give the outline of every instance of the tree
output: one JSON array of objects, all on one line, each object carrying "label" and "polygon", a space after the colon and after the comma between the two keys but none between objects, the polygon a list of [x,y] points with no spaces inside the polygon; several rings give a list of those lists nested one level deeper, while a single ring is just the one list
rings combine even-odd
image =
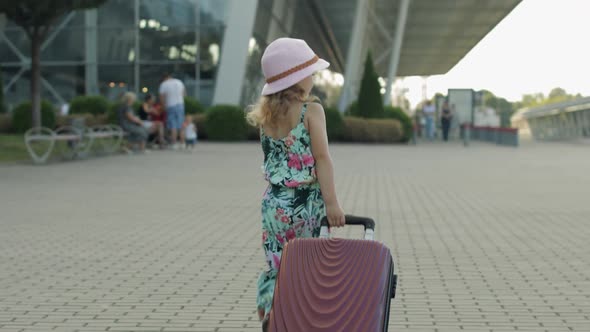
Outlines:
[{"label": "tree", "polygon": [[354,115],[366,118],[382,118],[384,113],[384,109],[381,94],[381,87],[378,80],[378,76],[374,68],[371,54],[369,51],[365,62],[365,66],[358,99],[358,106]]},{"label": "tree", "polygon": [[524,94],[521,101],[514,103],[514,108],[517,109],[525,107],[535,107],[550,104],[562,102],[579,98],[583,97],[581,94],[571,95],[566,92],[563,88],[556,87],[551,90],[547,96],[542,93]]},{"label": "tree", "polygon": [[48,35],[57,19],[63,15],[73,10],[95,8],[107,1],[105,0],[20,0],[16,1],[0,1],[0,13],[3,13],[16,24],[23,28],[27,35],[31,43],[31,75],[30,90],[32,102],[32,126],[35,127],[41,126],[41,100],[40,81],[41,77],[40,62],[41,44]]},{"label": "tree", "polygon": [[566,97],[568,96],[567,92],[563,89],[558,87],[554,88],[549,92],[548,98],[550,99],[554,99]]},{"label": "tree", "polygon": [[500,125],[503,127],[510,127],[510,118],[514,112],[513,104],[504,98],[495,96],[493,93],[487,90],[481,90],[483,101],[483,105],[492,108],[496,111],[500,118]]}]

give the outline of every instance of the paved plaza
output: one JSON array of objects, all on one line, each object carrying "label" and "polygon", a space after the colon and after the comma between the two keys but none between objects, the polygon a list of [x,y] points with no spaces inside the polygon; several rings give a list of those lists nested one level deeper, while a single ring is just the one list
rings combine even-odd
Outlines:
[{"label": "paved plaza", "polygon": [[[260,168],[262,157],[258,144],[204,144],[200,144],[194,153],[166,151],[136,156],[123,155],[39,166],[20,164],[0,166],[0,331],[260,331],[255,311],[256,279],[264,264],[261,243],[259,205],[264,186]],[[391,310],[390,331],[438,332],[455,331],[590,331],[590,145],[528,144],[517,149],[477,143],[466,149],[458,143],[436,144],[409,146],[333,145],[332,150],[337,172],[337,189],[345,212],[377,219],[376,238],[391,248],[399,277],[398,291]],[[361,230],[349,228],[337,231],[337,236],[356,237]]]}]

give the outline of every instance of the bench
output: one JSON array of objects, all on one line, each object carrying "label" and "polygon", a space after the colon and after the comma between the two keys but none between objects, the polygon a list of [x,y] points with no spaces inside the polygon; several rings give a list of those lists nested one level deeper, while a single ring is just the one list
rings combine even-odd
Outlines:
[{"label": "bench", "polygon": [[[37,164],[44,164],[49,158],[56,147],[56,143],[62,142],[67,144],[59,150],[61,157],[66,159],[85,158],[91,154],[96,143],[97,147],[94,151],[106,153],[113,153],[119,150],[121,144],[124,136],[123,130],[119,126],[113,125],[101,125],[92,127],[88,127],[76,119],[71,126],[62,126],[55,130],[44,127],[38,127],[29,129],[24,136],[25,145],[33,162]],[[44,142],[48,145],[40,152],[33,147],[34,143]]]}]

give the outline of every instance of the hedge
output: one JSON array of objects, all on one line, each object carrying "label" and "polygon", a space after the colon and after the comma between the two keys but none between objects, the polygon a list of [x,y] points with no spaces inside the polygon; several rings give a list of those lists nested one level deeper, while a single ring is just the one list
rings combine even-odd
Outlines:
[{"label": "hedge", "polygon": [[8,133],[12,131],[12,119],[10,114],[0,114],[0,133]]},{"label": "hedge", "polygon": [[411,139],[413,130],[413,125],[412,120],[401,108],[397,107],[389,106],[384,106],[384,116],[385,118],[398,120],[401,124],[403,129],[402,142],[407,142]]},{"label": "hedge", "polygon": [[7,109],[4,103],[3,83],[2,76],[2,71],[0,67],[0,113],[6,113],[7,111]]},{"label": "hedge", "polygon": [[391,143],[400,142],[402,139],[402,134],[403,130],[399,121],[392,119],[365,119],[354,117],[346,117],[342,120],[344,124],[341,139],[345,142],[379,143]]},{"label": "hedge", "polygon": [[340,140],[342,133],[344,125],[343,121],[342,116],[338,110],[338,109],[328,107],[324,109],[325,113],[328,139],[331,141],[336,141]]},{"label": "hedge", "polygon": [[[32,127],[32,107],[31,102],[23,102],[13,109],[12,116],[12,126],[14,131],[18,133],[23,133]],[[41,126],[46,127],[53,129],[55,126],[56,118],[54,106],[49,102],[44,99],[41,103]]]},{"label": "hedge", "polygon": [[68,115],[66,116],[60,115],[56,117],[56,127],[67,126],[71,125],[74,119],[83,118],[85,126],[93,126],[104,125],[109,123],[107,114],[93,115],[89,113],[82,114]]},{"label": "hedge", "polygon": [[198,139],[202,140],[206,140],[208,138],[206,124],[206,119],[207,115],[202,113],[201,114],[197,114],[193,115],[193,122],[197,128],[197,131]]},{"label": "hedge", "polygon": [[103,114],[107,112],[109,108],[109,104],[108,100],[104,97],[100,96],[77,96],[71,100],[70,104],[69,113],[72,114],[89,114],[96,115]]},{"label": "hedge", "polygon": [[205,108],[203,107],[199,101],[191,97],[186,96],[185,98],[184,96],[185,113],[188,114],[198,114],[203,113],[205,112]]},{"label": "hedge", "polygon": [[240,107],[232,105],[217,105],[212,107],[207,111],[206,124],[207,135],[210,140],[223,141],[235,141],[246,140],[248,137],[248,125],[245,116],[245,112]]}]

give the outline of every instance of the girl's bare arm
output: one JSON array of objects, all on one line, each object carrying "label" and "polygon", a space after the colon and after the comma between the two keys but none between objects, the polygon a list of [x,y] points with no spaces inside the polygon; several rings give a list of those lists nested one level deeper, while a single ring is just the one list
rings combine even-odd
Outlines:
[{"label": "girl's bare arm", "polygon": [[344,213],[341,208],[336,195],[334,176],[334,169],[333,164],[328,147],[328,141],[326,129],[326,122],[323,108],[320,104],[314,103],[309,103],[306,115],[307,124],[311,139],[311,145],[312,153],[316,163],[316,171],[318,180],[324,201],[326,205],[326,211],[331,226],[344,226]]}]

